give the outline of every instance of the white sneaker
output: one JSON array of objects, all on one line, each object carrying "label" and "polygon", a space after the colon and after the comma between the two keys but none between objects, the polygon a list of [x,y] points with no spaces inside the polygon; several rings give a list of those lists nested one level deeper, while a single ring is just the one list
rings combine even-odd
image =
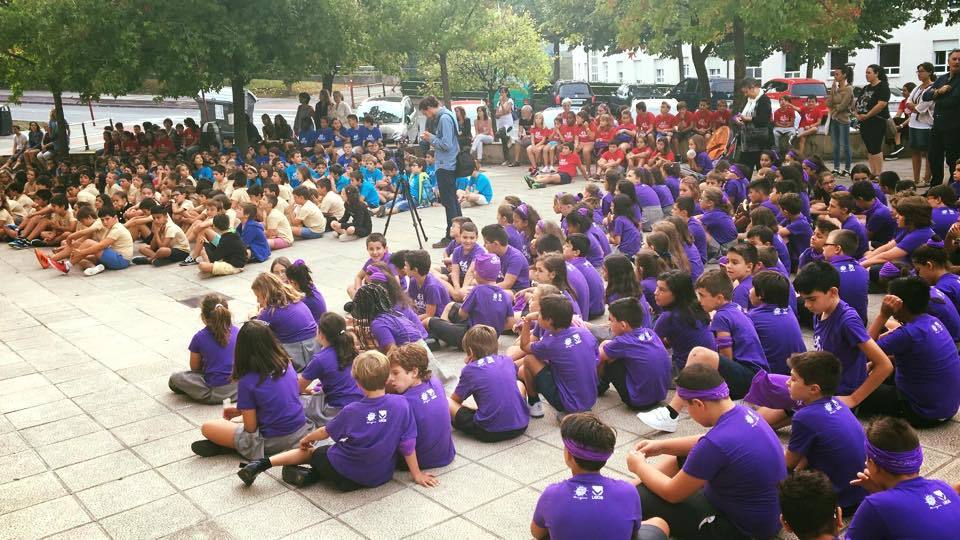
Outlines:
[{"label": "white sneaker", "polygon": [[543,418],[544,414],[542,402],[539,401],[529,406],[529,412],[531,417],[536,418]]},{"label": "white sneaker", "polygon": [[678,419],[671,418],[666,407],[660,407],[650,411],[637,413],[637,418],[646,425],[657,430],[672,433],[676,431],[678,427]]},{"label": "white sneaker", "polygon": [[107,269],[105,267],[102,263],[95,266],[84,270],[84,274],[89,277],[90,276],[94,276],[103,272]]}]

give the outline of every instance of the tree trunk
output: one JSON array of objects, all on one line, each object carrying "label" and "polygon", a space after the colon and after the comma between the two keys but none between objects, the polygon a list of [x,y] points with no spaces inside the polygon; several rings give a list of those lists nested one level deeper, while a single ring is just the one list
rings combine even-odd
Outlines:
[{"label": "tree trunk", "polygon": [[326,90],[331,93],[333,92],[334,76],[334,72],[332,72],[322,74],[322,89]]},{"label": "tree trunk", "polygon": [[745,39],[743,21],[738,17],[733,17],[733,24],[734,60],[734,103],[733,110],[742,110],[747,98],[739,91],[741,83],[746,77],[746,58]]},{"label": "tree trunk", "polygon": [[559,38],[555,38],[552,43],[553,47],[553,74],[551,82],[555,82],[560,79],[561,63],[560,42]]},{"label": "tree trunk", "polygon": [[676,50],[675,54],[678,61],[678,83],[683,81],[685,77],[684,74],[684,61],[683,54],[682,43],[678,43],[676,46]]},{"label": "tree trunk", "polygon": [[811,53],[806,60],[806,67],[805,78],[813,78],[814,64],[814,57],[812,53]]},{"label": "tree trunk", "polygon": [[231,88],[232,92],[234,121],[234,141],[240,156],[244,155],[248,146],[247,125],[248,121],[245,108],[245,93],[244,86],[246,81],[245,77],[235,74],[231,79]]},{"label": "tree trunk", "polygon": [[[708,55],[709,47],[705,46],[701,47],[698,45],[691,44],[691,56],[692,60],[698,80],[698,85],[700,97],[708,99],[711,97],[708,72],[705,64]],[[694,103],[688,103],[689,110],[695,110],[698,105]]]},{"label": "tree trunk", "polygon": [[444,106],[449,109],[452,109],[451,102],[450,88],[449,75],[447,63],[447,52],[440,52],[438,60],[440,71],[440,77],[442,93],[443,94],[442,99]]},{"label": "tree trunk", "polygon": [[55,145],[57,149],[56,156],[59,159],[65,158],[69,154],[67,129],[67,125],[64,114],[62,99],[62,92],[58,89],[54,89],[52,93],[53,95],[55,107],[55,116],[57,125],[57,129]]}]

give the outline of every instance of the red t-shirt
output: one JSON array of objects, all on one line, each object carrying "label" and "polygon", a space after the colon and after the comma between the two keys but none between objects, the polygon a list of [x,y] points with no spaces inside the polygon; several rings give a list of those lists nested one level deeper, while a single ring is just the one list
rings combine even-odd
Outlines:
[{"label": "red t-shirt", "polygon": [[610,148],[616,148],[614,149],[609,149],[603,152],[600,159],[611,161],[616,161],[621,163],[625,160],[625,155],[623,151],[618,147],[613,147],[609,147]]},{"label": "red t-shirt", "polygon": [[671,151],[667,151],[666,153],[662,153],[656,152],[652,155],[651,159],[662,158],[667,161],[672,162],[675,160],[675,154]]},{"label": "red t-shirt", "polygon": [[594,140],[593,130],[588,124],[583,124],[578,126],[574,126],[574,130],[576,136],[580,142],[593,142]]},{"label": "red t-shirt", "polygon": [[195,145],[199,142],[199,135],[196,131],[191,128],[185,128],[183,135],[183,141],[184,147],[189,147]]},{"label": "red t-shirt", "polygon": [[660,114],[655,117],[656,127],[657,131],[664,132],[671,129],[675,127],[677,122],[677,118],[673,115],[669,113],[664,114]]},{"label": "red t-shirt", "polygon": [[550,130],[544,128],[532,127],[529,131],[531,137],[534,144],[543,144],[549,135]]},{"label": "red t-shirt", "polygon": [[613,140],[616,135],[617,127],[611,127],[603,132],[598,128],[595,132],[595,140],[609,142]]},{"label": "red t-shirt", "polygon": [[651,132],[654,130],[656,122],[656,116],[649,111],[645,113],[638,113],[636,119],[636,124],[635,124],[640,132]]},{"label": "red t-shirt", "polygon": [[639,156],[642,158],[649,158],[653,153],[653,149],[648,146],[643,148],[635,147],[630,151],[635,156]]},{"label": "red t-shirt", "polygon": [[775,126],[785,128],[794,126],[796,115],[794,109],[787,107],[781,107],[774,113],[773,117]]},{"label": "red t-shirt", "polygon": [[682,129],[691,128],[693,121],[693,113],[688,111],[677,112],[676,119],[678,129]]},{"label": "red t-shirt", "polygon": [[801,116],[800,127],[812,127],[818,125],[821,120],[826,113],[826,108],[820,105],[812,107],[805,106],[800,109]]},{"label": "red t-shirt", "polygon": [[576,126],[563,125],[559,129],[559,133],[561,138],[563,142],[573,142],[577,134],[577,130]]},{"label": "red t-shirt", "polygon": [[724,109],[722,110],[718,110],[714,112],[714,124],[713,124],[715,128],[727,125],[729,122],[731,117],[731,113],[730,109]]},{"label": "red t-shirt", "polygon": [[577,174],[577,168],[581,163],[580,155],[576,152],[570,152],[566,154],[561,152],[558,157],[557,171],[568,174],[572,178]]},{"label": "red t-shirt", "polygon": [[703,130],[709,129],[713,124],[715,115],[712,111],[699,109],[693,113],[694,123],[695,128]]},{"label": "red t-shirt", "polygon": [[159,150],[163,150],[169,153],[175,152],[176,148],[171,138],[167,138],[161,139],[159,138],[155,140],[153,145],[155,149]]},{"label": "red t-shirt", "polygon": [[135,137],[122,142],[122,148],[123,152],[128,153],[134,154],[139,152],[139,144]]}]

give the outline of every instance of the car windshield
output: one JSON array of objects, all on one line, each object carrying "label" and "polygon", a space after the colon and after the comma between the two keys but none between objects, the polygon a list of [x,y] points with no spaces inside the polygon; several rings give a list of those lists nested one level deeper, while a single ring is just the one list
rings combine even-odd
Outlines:
[{"label": "car windshield", "polygon": [[711,88],[711,92],[716,94],[727,95],[732,95],[734,91],[734,81],[717,81],[712,83]]},{"label": "car windshield", "polygon": [[374,102],[370,103],[364,103],[359,106],[356,113],[361,122],[365,116],[371,116],[377,124],[381,124],[402,123],[403,112],[401,103],[397,102]]},{"label": "car windshield", "polygon": [[559,89],[559,94],[561,97],[588,96],[590,95],[590,90],[587,84],[583,83],[571,83],[567,84],[563,84]]},{"label": "car windshield", "polygon": [[813,96],[822,97],[826,96],[826,89],[824,83],[801,83],[795,84],[789,89],[792,96]]}]

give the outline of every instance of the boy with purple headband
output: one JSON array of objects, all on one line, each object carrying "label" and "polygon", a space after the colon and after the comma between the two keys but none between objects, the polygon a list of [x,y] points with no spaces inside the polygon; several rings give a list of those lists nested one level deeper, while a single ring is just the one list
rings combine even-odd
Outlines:
[{"label": "boy with purple headband", "polygon": [[592,538],[630,538],[638,540],[667,540],[670,529],[663,519],[657,518],[641,521],[641,502],[636,490],[629,482],[605,477],[599,472],[613,453],[616,442],[615,431],[591,413],[576,413],[564,418],[561,424],[561,435],[564,445],[564,460],[573,476],[569,479],[550,485],[544,490],[537,503],[530,529],[533,538],[557,540]]},{"label": "boy with purple headband", "polygon": [[[755,411],[731,401],[730,391],[717,369],[704,365],[693,364],[685,366],[676,380],[677,394],[688,406],[691,417],[699,424],[710,429],[706,434],[672,439],[640,441],[627,458],[628,469],[636,475],[644,518],[660,517],[666,520],[675,537],[726,540],[773,537],[780,529],[777,485],[787,474],[779,438]],[[652,465],[645,459],[659,455],[674,456]]]},{"label": "boy with purple headband", "polygon": [[924,457],[917,434],[904,420],[884,417],[874,421],[867,427],[866,456],[866,467],[854,482],[871,493],[861,504],[853,517],[845,536],[849,540],[888,538],[921,538],[925,540],[946,540],[956,538],[960,525],[960,495],[945,481],[922,478],[919,474]]}]

